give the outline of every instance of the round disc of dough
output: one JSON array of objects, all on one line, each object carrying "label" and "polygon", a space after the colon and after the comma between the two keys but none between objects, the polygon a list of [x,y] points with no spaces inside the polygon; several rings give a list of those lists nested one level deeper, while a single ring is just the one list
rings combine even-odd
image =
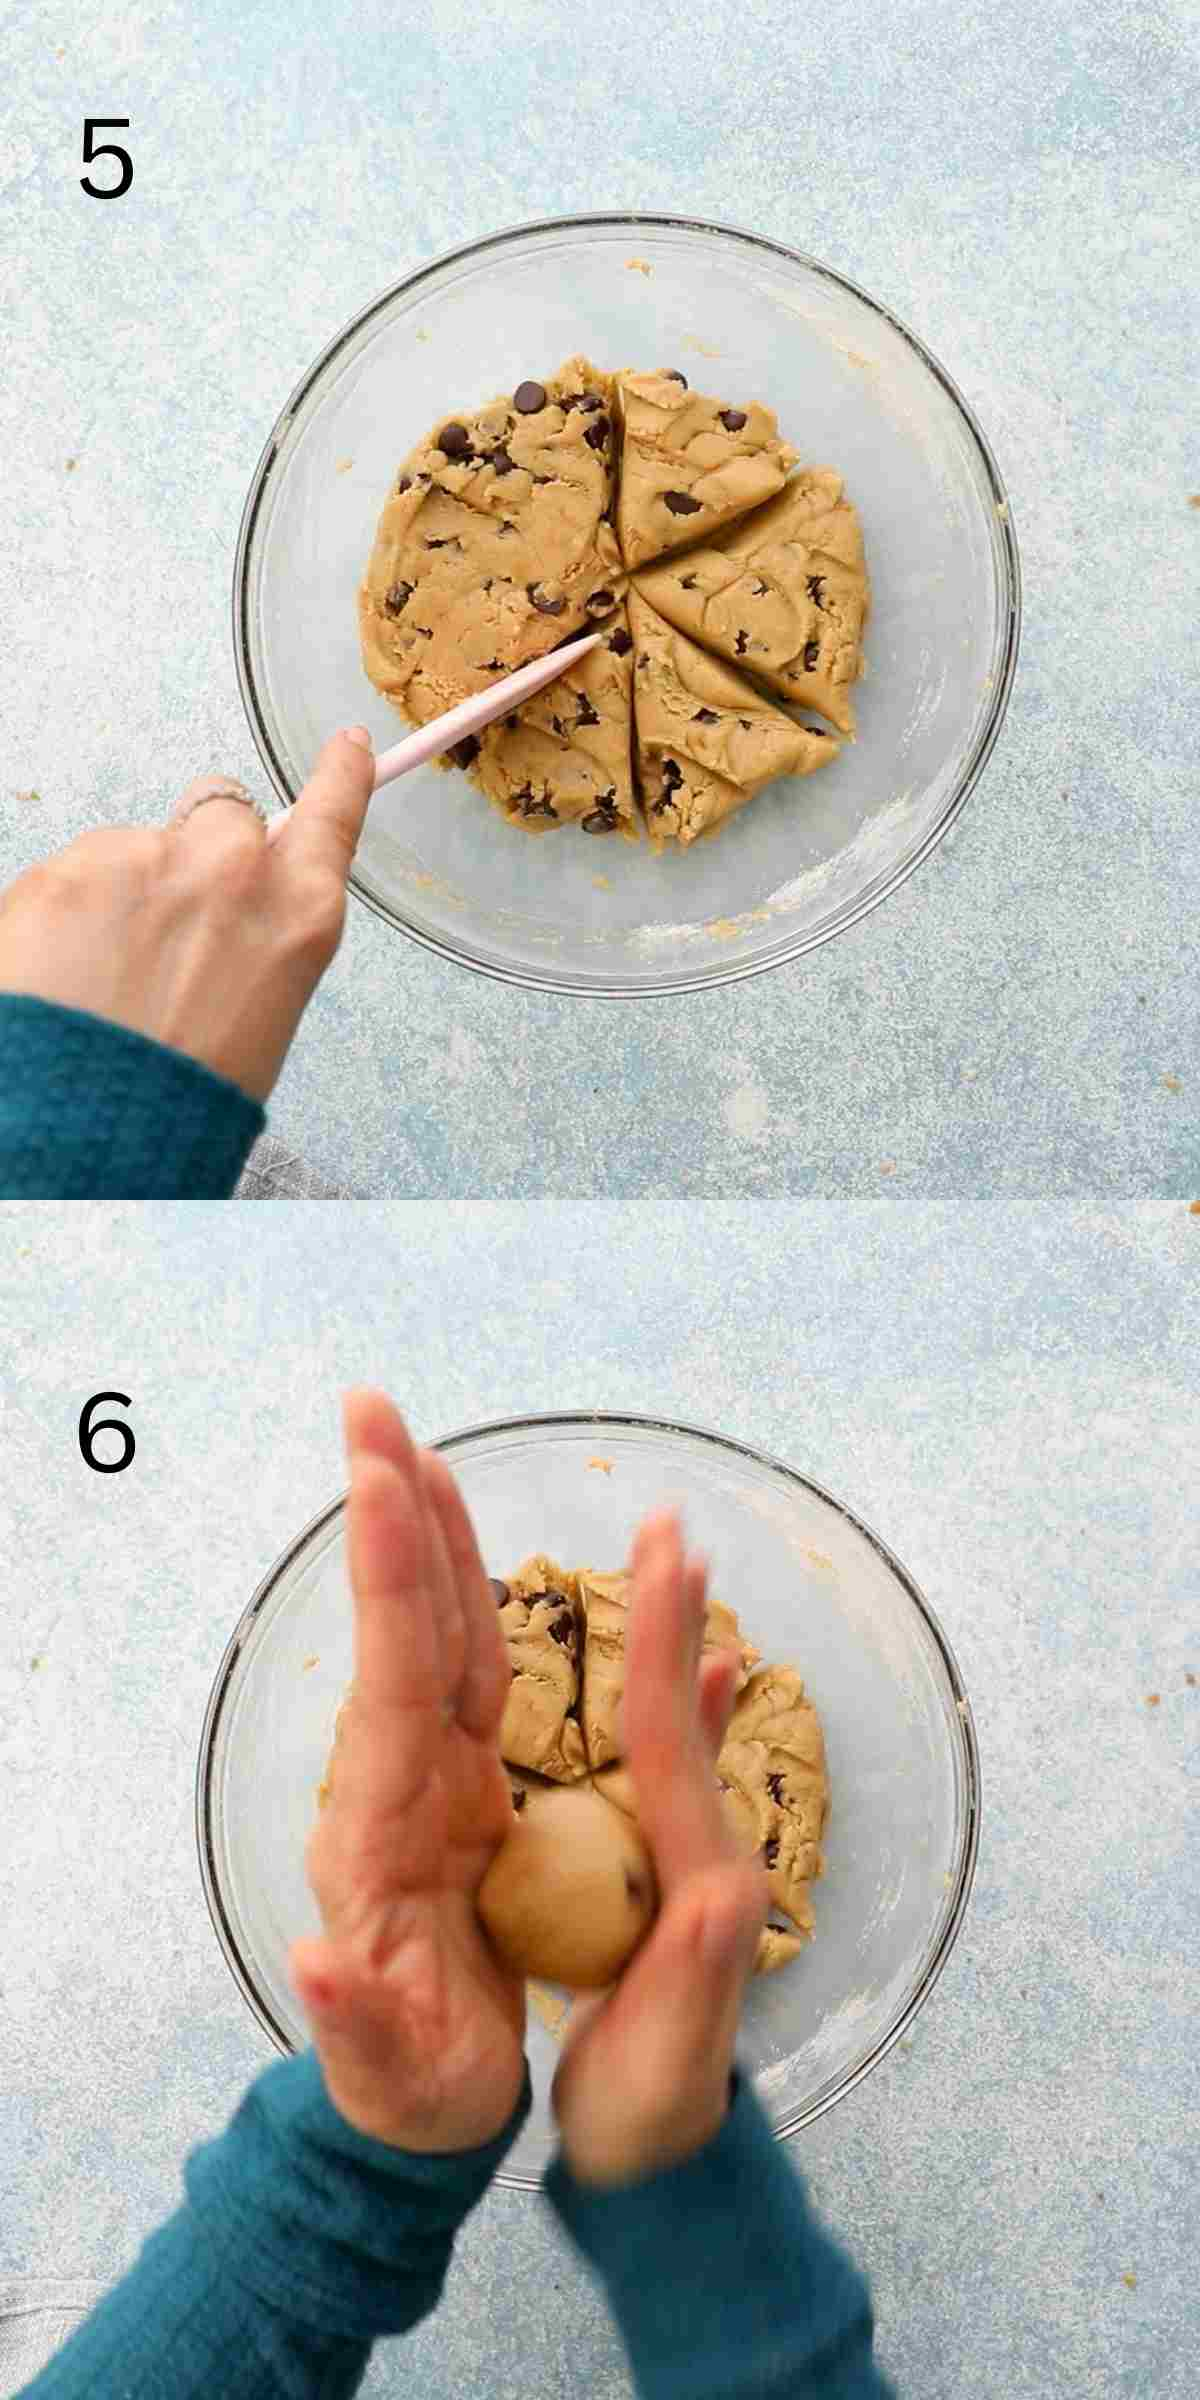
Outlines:
[{"label": "round disc of dough", "polygon": [[572,1988],[601,1988],[618,1977],[650,1926],[657,1904],[652,1862],[637,1827],[588,1788],[580,1787],[531,1796],[489,1869],[478,1894],[478,1911],[496,1948],[513,1970]]}]

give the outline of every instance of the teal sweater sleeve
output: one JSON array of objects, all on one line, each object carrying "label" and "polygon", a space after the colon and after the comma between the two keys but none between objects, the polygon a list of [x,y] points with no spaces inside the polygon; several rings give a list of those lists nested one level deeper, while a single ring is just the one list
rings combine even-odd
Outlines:
[{"label": "teal sweater sleeve", "polygon": [[892,2400],[893,2389],[873,2361],[873,2315],[865,2279],[812,2213],[801,2178],[772,2132],[748,2080],[737,2076],[727,2120],[704,2150],[678,2167],[631,2187],[600,2191],[578,2185],[560,2157],[548,2172],[545,2187],[551,2206],[603,2285],[624,2341],[640,2400]]},{"label": "teal sweater sleeve", "polygon": [[223,1198],[232,1193],[249,1150],[265,1124],[265,1111],[231,1082],[181,1053],[96,1016],[22,995],[0,994],[0,1198]]},{"label": "teal sweater sleeve", "polygon": [[185,2171],[186,2204],[147,2242],[131,2271],[109,2292],[25,2392],[30,2400],[248,2400],[341,2400],[358,2389],[375,2336],[405,2332],[437,2305],[458,2227],[482,2196],[529,2113],[528,2081],[510,2123],[492,2143],[474,2151],[435,2158],[396,2150],[354,2132],[328,2100],[317,2059],[311,2052],[273,2065],[255,2080],[226,2133],[191,2155]]},{"label": "teal sweater sleeve", "polygon": [[[340,2400],[357,2390],[375,2337],[409,2329],[437,2305],[458,2226],[483,2194],[530,2111],[529,2076],[511,2121],[491,2145],[447,2158],[401,2152],[357,2134],[332,2108],[313,2052],[272,2065],[254,2083],[226,2132],[191,2155],[185,2171],[185,2202],[26,2392],[25,2400],[230,2400]],[[772,2134],[749,2085],[738,2078],[728,2118],[709,2146],[682,2166],[630,2188],[597,2193],[577,2184],[560,2158],[545,2177],[549,2201],[607,2291],[643,2400],[888,2400],[892,2389],[873,2364],[870,2298],[861,2275],[811,2214],[801,2181]]]}]

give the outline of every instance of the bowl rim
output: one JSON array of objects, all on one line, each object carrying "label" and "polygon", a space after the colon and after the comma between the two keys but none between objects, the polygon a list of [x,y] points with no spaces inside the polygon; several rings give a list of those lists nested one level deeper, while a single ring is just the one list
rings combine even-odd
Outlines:
[{"label": "bowl rim", "polygon": [[263,767],[279,800],[289,809],[295,801],[267,727],[251,662],[249,631],[249,573],[254,542],[272,468],[292,421],[333,360],[378,316],[445,270],[505,249],[515,241],[538,235],[606,229],[699,233],[787,261],[849,294],[897,333],[950,399],[977,451],[992,498],[1001,573],[998,639],[988,705],[954,790],[936,824],[930,827],[914,851],[827,924],[784,940],[777,949],[748,960],[721,961],[691,974],[665,974],[635,986],[581,982],[567,974],[480,958],[452,939],[422,927],[363,887],[351,865],[347,888],[359,902],[404,936],[443,959],[510,986],[592,999],[634,1001],[680,995],[738,982],[796,961],[862,921],[905,883],[953,827],[989,761],[1006,714],[1016,671],[1022,620],[1022,585],[1019,552],[1009,496],[982,425],[955,380],[919,336],[896,313],[850,278],[803,251],[743,227],[710,218],[636,211],[605,211],[528,220],[442,252],[390,286],[348,319],[298,379],[267,435],[244,502],[235,552],[232,585],[232,629],[236,676],[245,716]]},{"label": "bowl rim", "polygon": [[[561,1410],[483,1421],[435,1439],[427,1446],[448,1457],[483,1439],[541,1429],[635,1430],[674,1437],[747,1460],[822,1500],[863,1537],[890,1569],[931,1637],[949,1684],[962,1745],[963,1821],[950,1906],[934,1951],[894,2022],[863,2059],[831,2088],[772,2128],[781,2142],[818,2119],[864,2080],[907,2030],[939,1980],[961,1931],[975,1876],[979,1847],[982,1789],[980,1756],[972,1708],[954,1652],[938,1617],[908,1569],[884,1539],[856,1512],[813,1478],[751,1443],[681,1419],[625,1411]],[[221,1718],[246,1639],[285,1575],[306,1545],[343,1513],[349,1493],[345,1490],[319,1510],[287,1545],[261,1579],[226,1644],[211,1687],[201,1731],[195,1781],[195,1829],[201,1880],[210,1920],[232,1976],[259,2025],[282,2055],[295,2055],[238,1946],[221,1891],[212,1830],[214,1754]],[[495,2179],[510,2188],[539,2189],[541,2177],[505,2166]]]}]

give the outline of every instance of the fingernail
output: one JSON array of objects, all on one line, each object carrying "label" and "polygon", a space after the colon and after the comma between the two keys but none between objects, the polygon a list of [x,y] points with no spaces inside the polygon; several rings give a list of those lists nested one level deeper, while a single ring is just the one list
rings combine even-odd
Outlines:
[{"label": "fingernail", "polygon": [[364,725],[356,725],[343,729],[345,738],[367,752],[372,749],[372,739],[369,731]]}]

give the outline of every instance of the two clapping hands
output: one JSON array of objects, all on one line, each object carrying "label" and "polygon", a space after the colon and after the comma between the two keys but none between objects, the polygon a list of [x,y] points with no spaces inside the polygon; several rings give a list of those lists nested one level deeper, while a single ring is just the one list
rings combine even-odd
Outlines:
[{"label": "two clapping hands", "polygon": [[[444,1460],[414,1446],[397,1412],[381,1394],[359,1391],[346,1399],[349,1559],[355,1611],[355,1678],[339,1741],[337,1778],[310,1842],[309,1871],[325,1930],[293,1947],[292,1968],[334,2106],[358,2130],[404,2150],[445,2154],[486,2144],[508,2124],[524,2083],[524,1986],[496,1958],[475,1910],[475,1894],[513,1819],[498,1737],[511,1671],[493,1597],[463,1500]],[[737,2022],[767,1905],[764,1873],[738,1851],[721,1808],[712,1770],[733,1703],[737,1658],[701,1655],[706,1569],[685,1554],[676,1518],[664,1512],[645,1521],[634,1544],[624,1747],[659,1885],[660,1914],[623,1977],[602,2000],[577,2005],[552,2095],[566,2159],[580,2181],[603,2186],[637,2181],[690,2156],[714,2136],[726,2112]]]}]

